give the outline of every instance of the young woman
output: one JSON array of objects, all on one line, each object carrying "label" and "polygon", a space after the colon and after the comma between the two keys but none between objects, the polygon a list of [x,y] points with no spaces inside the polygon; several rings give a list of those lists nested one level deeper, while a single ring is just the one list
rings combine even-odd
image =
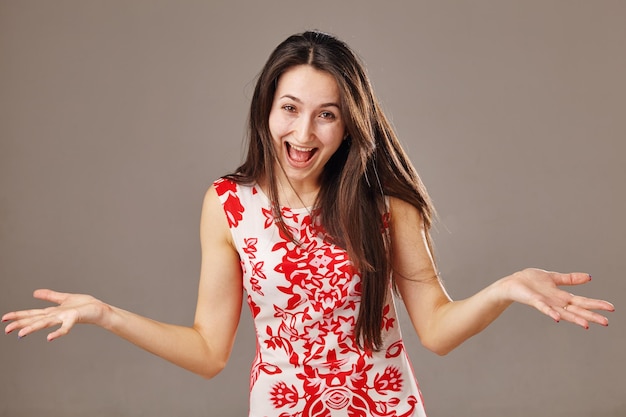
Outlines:
[{"label": "young woman", "polygon": [[361,63],[342,41],[321,32],[307,32],[289,37],[274,50],[259,77],[251,104],[249,123],[249,147],[246,161],[233,173],[217,180],[205,195],[201,222],[202,266],[194,326],[186,327],[156,322],[105,303],[90,296],[37,290],[34,296],[59,305],[45,309],[6,313],[6,333],[17,331],[20,337],[45,328],[61,325],[48,335],[48,341],[64,335],[77,323],[96,324],[169,361],[211,379],[222,370],[229,358],[245,293],[255,324],[258,350],[250,373],[250,416],[425,416],[422,400],[400,334],[393,294],[398,293],[424,346],[444,355],[495,320],[513,301],[529,305],[557,321],[566,320],[587,328],[591,322],[606,326],[609,320],[592,310],[613,311],[611,303],[573,295],[558,286],[584,284],[591,279],[587,273],[565,274],[529,269],[504,277],[466,300],[452,301],[441,284],[431,253],[429,230],[434,212],[425,189],[378,104]]}]

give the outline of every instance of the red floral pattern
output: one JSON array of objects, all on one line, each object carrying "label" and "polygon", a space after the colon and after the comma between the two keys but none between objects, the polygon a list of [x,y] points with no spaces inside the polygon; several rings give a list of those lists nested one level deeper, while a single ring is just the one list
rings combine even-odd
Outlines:
[{"label": "red floral pattern", "polygon": [[287,239],[276,225],[268,199],[257,186],[243,186],[221,178],[213,184],[222,203],[240,257],[248,303],[254,320],[257,334],[257,351],[250,376],[250,417],[337,417],[408,417],[425,416],[420,393],[403,345],[392,296],[383,310],[383,338],[386,346],[379,352],[364,351],[358,348],[353,331],[360,306],[360,276],[349,260],[346,251],[327,240],[323,229],[306,209],[282,209],[283,221],[299,243]]}]

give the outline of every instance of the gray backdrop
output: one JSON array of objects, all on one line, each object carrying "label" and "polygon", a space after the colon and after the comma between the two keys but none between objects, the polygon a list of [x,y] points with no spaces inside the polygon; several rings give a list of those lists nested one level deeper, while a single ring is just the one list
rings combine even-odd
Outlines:
[{"label": "gray backdrop", "polygon": [[[403,314],[405,335],[430,416],[614,417],[626,415],[624,307],[626,138],[626,3],[621,1],[443,1],[424,2],[338,1],[293,2],[125,1],[0,1],[0,311],[44,305],[31,299],[32,290],[41,287],[90,293],[111,303],[169,323],[192,324],[199,267],[198,219],[203,192],[215,178],[239,165],[245,124],[254,78],[272,49],[289,34],[314,27],[334,33],[352,45],[365,60],[376,90],[433,197],[441,216],[434,233],[439,263],[449,291],[455,299],[468,296],[502,276],[527,266],[592,272],[594,281],[577,291],[587,296],[608,298],[618,306],[607,329],[594,326],[587,331],[567,323],[557,324],[528,307],[514,306],[487,330],[442,359],[422,348]],[[208,382],[144,352],[102,330],[85,326],[50,344],[41,333],[18,341],[13,335],[0,341],[0,416],[246,416],[248,372],[255,345],[249,311],[245,308],[232,358],[223,374]]]}]

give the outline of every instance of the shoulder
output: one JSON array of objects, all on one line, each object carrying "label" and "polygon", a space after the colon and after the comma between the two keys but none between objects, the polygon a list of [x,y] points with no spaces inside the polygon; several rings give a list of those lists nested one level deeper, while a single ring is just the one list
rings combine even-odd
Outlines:
[{"label": "shoulder", "polygon": [[[205,199],[205,204],[211,209],[221,211],[221,217],[227,219],[227,227],[231,229],[246,228],[253,226],[255,222],[265,218],[264,208],[267,206],[267,199],[255,182],[251,184],[244,183],[228,178],[220,178],[214,182],[207,192]],[[217,212],[211,212],[217,215]]]},{"label": "shoulder", "polygon": [[218,196],[222,201],[230,196],[237,196],[250,194],[252,195],[256,195],[258,191],[258,187],[256,182],[242,182],[229,177],[221,177],[214,181],[211,188],[214,188]]},{"label": "shoulder", "polygon": [[223,204],[221,198],[226,192],[223,187],[216,181],[207,189],[204,195],[202,207],[202,217],[201,219],[204,223],[210,220],[216,220],[214,216],[222,213],[218,218],[223,218]]},{"label": "shoulder", "polygon": [[205,193],[202,206],[201,219],[200,225],[201,231],[201,238],[204,243],[209,240],[213,240],[231,243],[230,225],[228,220],[228,216],[225,212],[225,203],[223,198],[228,192],[225,188],[225,182],[217,180],[209,187]]},{"label": "shoulder", "polygon": [[209,191],[213,190],[219,196],[229,193],[236,193],[238,185],[234,180],[226,177],[221,177],[214,181],[212,185],[209,189]]}]

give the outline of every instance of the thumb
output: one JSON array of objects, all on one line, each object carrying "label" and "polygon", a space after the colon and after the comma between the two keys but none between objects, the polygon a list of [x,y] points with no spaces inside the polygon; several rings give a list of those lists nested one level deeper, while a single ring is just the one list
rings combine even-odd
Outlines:
[{"label": "thumb", "polygon": [[52,302],[58,304],[60,304],[67,299],[68,294],[54,291],[47,289],[38,289],[33,292],[33,297],[39,299]]},{"label": "thumb", "polygon": [[591,279],[591,275],[587,273],[578,272],[570,273],[563,273],[551,272],[552,277],[555,284],[559,286],[567,286],[578,285],[588,283]]}]

